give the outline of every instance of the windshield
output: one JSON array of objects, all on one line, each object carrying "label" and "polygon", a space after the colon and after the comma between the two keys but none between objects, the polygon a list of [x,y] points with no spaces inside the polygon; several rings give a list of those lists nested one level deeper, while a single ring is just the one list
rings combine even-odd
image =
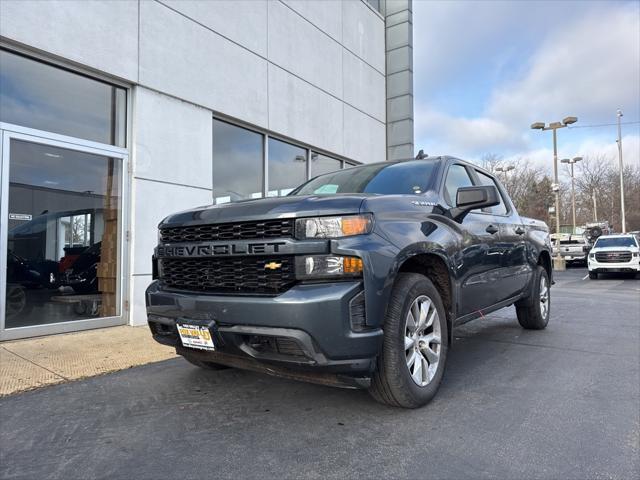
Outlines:
[{"label": "windshield", "polygon": [[431,188],[431,184],[434,179],[438,162],[421,160],[386,164],[379,164],[350,168],[319,176],[298,187],[289,195],[330,195],[344,193],[402,194],[419,194],[423,193]]},{"label": "windshield", "polygon": [[621,237],[599,238],[594,246],[595,248],[614,247],[635,247],[637,246],[634,238],[630,236],[631,237]]}]

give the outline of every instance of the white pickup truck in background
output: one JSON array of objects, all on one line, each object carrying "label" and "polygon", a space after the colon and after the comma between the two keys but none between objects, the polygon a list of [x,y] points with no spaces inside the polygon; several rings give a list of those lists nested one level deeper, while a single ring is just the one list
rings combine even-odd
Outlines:
[{"label": "white pickup truck in background", "polygon": [[588,256],[588,267],[590,279],[597,279],[599,273],[620,272],[624,272],[636,274],[640,273],[640,250],[637,238],[631,234],[619,234],[617,235],[604,235],[598,238]]},{"label": "white pickup truck in background", "polygon": [[554,252],[554,256],[559,255],[564,258],[567,264],[579,263],[583,264],[587,264],[587,257],[591,246],[584,234],[560,234],[560,242],[559,251],[557,251],[555,235],[551,235]]}]

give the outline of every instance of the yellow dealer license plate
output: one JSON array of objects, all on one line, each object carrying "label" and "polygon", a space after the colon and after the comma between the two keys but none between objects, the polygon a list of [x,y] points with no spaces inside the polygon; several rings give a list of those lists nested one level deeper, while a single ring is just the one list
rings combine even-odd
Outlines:
[{"label": "yellow dealer license plate", "polygon": [[210,332],[208,327],[200,325],[182,324],[178,324],[177,326],[181,341],[184,346],[187,347],[205,350],[215,350],[215,346]]}]

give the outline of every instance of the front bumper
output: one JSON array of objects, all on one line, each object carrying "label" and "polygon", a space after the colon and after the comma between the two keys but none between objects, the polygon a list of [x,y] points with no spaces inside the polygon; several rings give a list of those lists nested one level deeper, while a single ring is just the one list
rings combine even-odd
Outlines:
[{"label": "front bumper", "polygon": [[[353,376],[365,376],[372,371],[382,343],[382,330],[354,324],[353,317],[356,303],[364,298],[361,280],[329,283],[299,284],[277,296],[211,295],[160,290],[158,282],[153,282],[148,288],[146,294],[148,322],[155,339],[161,343],[175,346],[179,354],[186,351],[219,363],[230,363],[234,359],[248,359],[256,362],[278,365],[299,371],[310,370],[345,374]],[[215,353],[183,348],[176,330],[176,321],[205,324],[211,328],[216,345]]]},{"label": "front bumper", "polygon": [[638,260],[638,257],[634,257],[630,262],[610,263],[598,262],[594,259],[588,259],[588,270],[591,272],[601,273],[612,272],[640,272],[640,260]]},{"label": "front bumper", "polygon": [[587,259],[587,253],[579,252],[561,252],[560,256],[566,260],[567,261],[586,261]]}]

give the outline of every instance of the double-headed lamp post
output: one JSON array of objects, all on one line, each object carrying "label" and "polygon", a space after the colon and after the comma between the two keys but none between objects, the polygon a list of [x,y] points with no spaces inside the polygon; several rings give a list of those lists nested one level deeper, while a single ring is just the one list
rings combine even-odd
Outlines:
[{"label": "double-headed lamp post", "polygon": [[582,161],[583,157],[575,157],[571,159],[562,159],[561,162],[565,163],[570,165],[571,187],[572,201],[572,212],[573,228],[572,233],[575,234],[576,232],[576,218],[575,195],[574,169],[575,163]]},{"label": "double-headed lamp post", "polygon": [[503,172],[504,174],[505,184],[507,180],[507,172],[508,172],[515,169],[516,168],[512,165],[510,165],[503,167],[499,166],[495,168],[496,172]]},{"label": "double-headed lamp post", "polygon": [[558,270],[566,270],[566,265],[564,259],[560,255],[560,239],[559,235],[560,231],[560,221],[559,217],[560,211],[559,186],[558,181],[557,136],[556,132],[558,129],[567,127],[567,126],[577,122],[577,117],[570,117],[563,118],[562,122],[552,122],[547,125],[543,122],[536,122],[531,125],[531,128],[543,131],[552,130],[553,134],[554,168],[554,181],[553,190],[555,193],[555,205],[556,227],[556,254],[554,257],[554,267]]}]

